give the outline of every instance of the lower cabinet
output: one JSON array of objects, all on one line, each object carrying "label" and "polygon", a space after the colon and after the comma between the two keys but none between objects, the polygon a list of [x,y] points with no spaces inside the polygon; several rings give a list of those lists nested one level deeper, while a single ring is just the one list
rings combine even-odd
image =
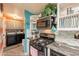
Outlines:
[{"label": "lower cabinet", "polygon": [[16,37],[16,39],[17,43],[21,43],[23,38],[22,39],[22,35],[21,34],[17,34]]},{"label": "lower cabinet", "polygon": [[18,43],[22,43],[22,39],[24,39],[24,33],[22,34],[16,34],[16,42]]},{"label": "lower cabinet", "polygon": [[10,35],[6,35],[6,46],[10,46],[16,44],[17,44],[16,38],[16,34],[12,34]]},{"label": "lower cabinet", "polygon": [[9,46],[17,44],[22,42],[22,39],[24,39],[24,34],[8,34],[10,35],[6,35],[6,46]]},{"label": "lower cabinet", "polygon": [[51,49],[50,50],[50,56],[66,56],[63,54],[58,52]]}]

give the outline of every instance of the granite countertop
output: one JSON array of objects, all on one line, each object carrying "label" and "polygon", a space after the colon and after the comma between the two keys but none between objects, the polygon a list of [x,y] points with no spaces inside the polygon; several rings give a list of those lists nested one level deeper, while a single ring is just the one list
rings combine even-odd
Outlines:
[{"label": "granite countertop", "polygon": [[23,34],[25,32],[9,32],[6,34],[11,35],[12,33],[12,35],[17,33],[18,34]]},{"label": "granite countertop", "polygon": [[77,46],[72,46],[65,43],[60,42],[56,41],[58,42],[54,42],[46,46],[49,48],[55,51],[63,54],[67,56],[79,56],[79,47]]},{"label": "granite countertop", "polygon": [[17,34],[23,34],[25,32],[17,32]]}]

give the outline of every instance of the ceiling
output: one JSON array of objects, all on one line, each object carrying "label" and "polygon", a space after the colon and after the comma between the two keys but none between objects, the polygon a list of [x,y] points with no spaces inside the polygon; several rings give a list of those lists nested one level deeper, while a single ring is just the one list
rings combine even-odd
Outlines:
[{"label": "ceiling", "polygon": [[25,4],[16,4],[16,6],[27,10],[35,14],[37,14],[41,12],[47,4],[45,3],[27,3]]},{"label": "ceiling", "polygon": [[60,6],[59,7],[62,9],[68,8],[71,7],[75,7],[79,6],[79,3],[62,3],[58,5]]},{"label": "ceiling", "polygon": [[15,13],[19,15],[19,16],[23,16],[24,14],[24,10],[27,10],[33,13],[34,14],[39,14],[44,8],[47,4],[48,3],[5,3],[3,4],[4,10],[4,12],[7,13]]}]

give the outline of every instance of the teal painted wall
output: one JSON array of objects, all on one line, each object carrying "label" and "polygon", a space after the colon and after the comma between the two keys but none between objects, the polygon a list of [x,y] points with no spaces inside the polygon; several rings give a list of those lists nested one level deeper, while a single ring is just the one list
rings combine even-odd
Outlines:
[{"label": "teal painted wall", "polygon": [[30,16],[33,15],[32,13],[26,10],[25,11],[24,13],[25,17],[25,33],[24,46],[24,53],[29,53],[29,49],[28,51],[29,47],[29,46],[28,43],[29,45],[28,39],[27,39],[29,34],[28,33],[30,30]]}]

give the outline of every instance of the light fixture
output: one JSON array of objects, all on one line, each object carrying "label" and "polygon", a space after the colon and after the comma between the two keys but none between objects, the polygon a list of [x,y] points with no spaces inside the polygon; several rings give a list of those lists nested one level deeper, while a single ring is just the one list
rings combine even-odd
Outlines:
[{"label": "light fixture", "polygon": [[23,18],[16,14],[8,13],[4,13],[5,16],[3,17],[9,17],[11,20],[11,18],[16,20],[20,19],[24,19]]}]

